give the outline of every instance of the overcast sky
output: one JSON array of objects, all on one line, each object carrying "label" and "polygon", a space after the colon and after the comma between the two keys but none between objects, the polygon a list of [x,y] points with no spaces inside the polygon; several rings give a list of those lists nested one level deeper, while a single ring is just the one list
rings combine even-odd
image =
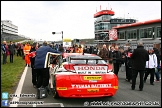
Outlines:
[{"label": "overcast sky", "polygon": [[94,19],[93,17],[96,12],[96,8],[98,12],[99,10],[100,12],[100,6],[101,4],[101,9],[108,9],[112,8],[112,9],[115,13],[114,17],[124,17],[125,15],[125,18],[129,17],[137,19],[140,21],[144,21],[156,19],[161,18],[161,1],[1,1],[1,20],[11,20],[14,25],[18,26],[18,34],[21,34],[35,39],[50,40],[54,41],[59,40],[61,40],[61,34],[52,35],[52,32],[59,32],[63,31],[64,38],[70,38],[72,39],[77,38],[81,39],[86,38],[94,38]]}]

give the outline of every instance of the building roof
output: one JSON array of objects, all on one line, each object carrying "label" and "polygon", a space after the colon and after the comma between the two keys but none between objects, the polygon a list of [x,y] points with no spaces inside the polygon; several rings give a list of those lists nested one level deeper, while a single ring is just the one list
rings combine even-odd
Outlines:
[{"label": "building roof", "polygon": [[95,14],[94,13],[94,18],[96,18],[103,15],[115,15],[115,12],[111,10],[102,10],[100,11]]},{"label": "building roof", "polygon": [[1,23],[5,22],[12,23],[12,21],[8,20],[1,20]]},{"label": "building roof", "polygon": [[149,20],[147,21],[134,23],[130,24],[126,24],[118,26],[113,27],[113,29],[125,28],[130,27],[143,25],[155,23],[160,23],[161,22],[161,18],[159,19]]}]

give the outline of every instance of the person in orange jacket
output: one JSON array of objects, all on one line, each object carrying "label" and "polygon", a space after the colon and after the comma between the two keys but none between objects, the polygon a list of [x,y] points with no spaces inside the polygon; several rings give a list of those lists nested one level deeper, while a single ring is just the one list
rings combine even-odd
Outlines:
[{"label": "person in orange jacket", "polygon": [[78,46],[74,47],[77,49],[75,49],[75,53],[83,53],[83,49],[80,44],[78,48]]},{"label": "person in orange jacket", "polygon": [[80,51],[77,44],[76,46],[75,44],[75,50],[74,48],[75,52],[76,53],[80,53]]},{"label": "person in orange jacket", "polygon": [[83,53],[83,49],[81,45],[79,45],[79,49],[78,47],[79,51],[79,53]]},{"label": "person in orange jacket", "polygon": [[28,54],[29,54],[31,47],[29,42],[27,42],[23,50],[25,57],[26,66],[30,67],[30,58]]}]

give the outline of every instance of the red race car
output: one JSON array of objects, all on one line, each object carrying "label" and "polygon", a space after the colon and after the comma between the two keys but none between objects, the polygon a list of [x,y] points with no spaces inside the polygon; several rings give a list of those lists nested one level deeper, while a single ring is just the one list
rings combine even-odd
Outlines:
[{"label": "red race car", "polygon": [[[57,55],[57,63],[55,62],[54,61],[55,65],[50,67],[50,82],[49,86],[53,94],[54,99],[55,98],[63,97],[70,98],[76,98],[95,97],[101,97],[114,96],[116,93],[118,89],[118,79],[116,75],[112,72],[112,65],[107,63],[102,59],[98,56],[93,54],[70,53],[64,53],[61,55]],[[52,64],[53,61],[49,63]]]}]

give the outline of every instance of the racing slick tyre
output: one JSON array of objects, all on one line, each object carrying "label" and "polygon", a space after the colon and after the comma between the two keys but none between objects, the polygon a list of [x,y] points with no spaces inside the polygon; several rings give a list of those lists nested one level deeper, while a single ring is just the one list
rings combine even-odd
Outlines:
[{"label": "racing slick tyre", "polygon": [[58,91],[54,91],[53,96],[55,99],[59,99],[60,98],[57,92]]},{"label": "racing slick tyre", "polygon": [[56,89],[56,81],[54,79],[53,88],[54,86],[53,91],[53,98],[58,99],[60,98]]}]

